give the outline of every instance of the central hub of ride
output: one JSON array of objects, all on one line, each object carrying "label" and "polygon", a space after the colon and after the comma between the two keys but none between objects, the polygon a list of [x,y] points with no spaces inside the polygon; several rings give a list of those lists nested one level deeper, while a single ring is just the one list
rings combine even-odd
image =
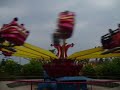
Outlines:
[{"label": "central hub of ride", "polygon": [[[81,64],[76,63],[75,60],[73,60],[67,59],[67,52],[69,48],[74,46],[73,42],[72,44],[68,44],[66,43],[66,39],[70,38],[72,35],[74,29],[75,19],[75,14],[73,12],[65,11],[66,12],[62,12],[59,14],[58,23],[58,29],[56,29],[56,30],[53,34],[53,44],[50,45],[55,47],[53,48],[56,48],[58,52],[57,53],[58,59],[52,60],[51,62],[44,65],[44,68],[47,73],[50,77],[56,77],[71,76],[78,76],[81,69],[83,65]],[[61,45],[60,43],[61,39],[63,41]]]},{"label": "central hub of ride", "polygon": [[57,44],[59,45],[53,44],[50,45],[55,47],[53,48],[56,48],[58,52],[57,53],[58,58],[61,59],[66,59],[67,57],[67,52],[69,48],[74,46],[73,42],[72,44],[69,44],[65,43],[65,39],[63,42],[63,45]]}]

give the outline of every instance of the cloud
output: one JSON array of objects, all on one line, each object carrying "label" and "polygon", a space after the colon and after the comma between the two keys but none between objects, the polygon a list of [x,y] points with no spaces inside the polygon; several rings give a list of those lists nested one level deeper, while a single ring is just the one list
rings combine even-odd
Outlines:
[{"label": "cloud", "polygon": [[76,22],[75,29],[73,35],[74,36],[66,41],[69,43],[75,43],[75,46],[69,50],[69,54],[71,54],[77,51],[78,51],[95,47],[95,46],[99,46],[101,45],[100,41],[100,37],[108,32],[108,29],[111,28],[115,29],[116,28],[116,24],[120,22],[120,17],[119,7],[120,9],[119,3],[120,1],[118,0],[24,0],[20,1],[16,0],[2,0],[2,1],[0,4],[0,17],[1,21],[0,24],[2,23],[6,23],[12,19],[12,18],[17,16],[20,17],[20,22],[26,23],[25,24],[27,29],[30,30],[31,33],[26,42],[28,42],[32,44],[46,49],[50,48],[51,41],[51,35],[57,27],[56,28],[57,23],[58,13],[65,10],[69,10],[75,12],[76,14]]},{"label": "cloud", "polygon": [[0,0],[0,7],[5,5],[8,4],[9,0]]},{"label": "cloud", "polygon": [[20,17],[25,16],[27,12],[26,11],[25,9],[19,8],[15,8],[3,7],[4,8],[0,8],[0,18],[4,19],[8,17],[16,17],[16,16]]},{"label": "cloud", "polygon": [[92,5],[90,6],[96,7],[96,10],[98,8],[99,9],[100,8],[104,10],[105,9],[110,9],[114,7],[115,7],[116,3],[117,5],[118,0],[88,0],[88,3]]},{"label": "cloud", "polygon": [[[77,0],[73,0],[75,1],[69,0],[62,0],[60,1],[56,1],[56,3],[50,4],[53,6],[50,7],[50,11],[56,11],[60,12],[64,10],[72,10],[72,8],[73,8],[77,5],[79,5],[77,4],[81,1]],[[53,0],[53,1],[54,1],[55,0]]]}]

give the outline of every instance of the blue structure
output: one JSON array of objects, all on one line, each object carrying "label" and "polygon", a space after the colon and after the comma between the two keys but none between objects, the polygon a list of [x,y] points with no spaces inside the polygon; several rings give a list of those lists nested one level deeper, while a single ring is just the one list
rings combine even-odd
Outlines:
[{"label": "blue structure", "polygon": [[43,89],[50,90],[87,90],[87,84],[85,83],[75,84],[77,83],[59,83],[62,82],[86,82],[87,80],[91,80],[90,79],[83,76],[74,76],[72,77],[63,77],[52,79],[50,78],[46,80],[45,81],[44,83],[40,83],[38,86],[38,90],[45,90]]}]

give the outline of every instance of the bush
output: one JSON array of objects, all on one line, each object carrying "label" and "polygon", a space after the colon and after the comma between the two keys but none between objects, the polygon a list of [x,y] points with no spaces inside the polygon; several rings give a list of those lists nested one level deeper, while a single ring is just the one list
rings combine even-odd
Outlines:
[{"label": "bush", "polygon": [[83,68],[83,74],[87,76],[93,77],[94,76],[101,78],[109,78],[113,79],[117,78],[115,79],[120,78],[120,58],[115,58],[111,60],[107,60],[102,63],[95,66],[93,66],[89,64],[84,67]]},{"label": "bush", "polygon": [[42,64],[38,61],[34,60],[30,60],[30,63],[23,65],[22,71],[22,75],[27,76],[42,76],[43,75],[43,71]]},{"label": "bush", "polygon": [[120,75],[120,68],[119,70],[120,66],[120,59],[114,58],[116,59],[114,59],[111,61],[106,62],[101,65],[102,68],[101,71],[102,72],[104,76],[116,76]]},{"label": "bush", "polygon": [[103,68],[104,70],[103,65],[97,65],[99,66],[95,66],[95,70],[96,74],[97,77],[102,76],[103,76]]},{"label": "bush", "polygon": [[83,74],[83,75],[88,76],[95,76],[95,74],[96,74],[94,69],[92,65],[88,64],[84,66],[82,70]]},{"label": "bush", "polygon": [[16,62],[12,60],[7,60],[6,62],[5,60],[4,66],[1,62],[1,66],[0,70],[3,75],[5,74],[5,75],[9,74],[7,75],[19,75],[21,71],[22,66]]}]

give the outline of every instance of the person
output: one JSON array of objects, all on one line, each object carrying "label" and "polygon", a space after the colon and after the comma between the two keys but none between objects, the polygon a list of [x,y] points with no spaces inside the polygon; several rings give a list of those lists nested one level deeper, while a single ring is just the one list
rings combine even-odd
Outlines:
[{"label": "person", "polygon": [[111,29],[109,29],[109,33],[112,35],[113,34],[113,30]]},{"label": "person", "polygon": [[109,29],[110,37],[111,39],[112,37],[115,33],[112,29],[111,29]]},{"label": "person", "polygon": [[117,30],[119,30],[120,32],[120,24],[118,24],[118,26]]}]

